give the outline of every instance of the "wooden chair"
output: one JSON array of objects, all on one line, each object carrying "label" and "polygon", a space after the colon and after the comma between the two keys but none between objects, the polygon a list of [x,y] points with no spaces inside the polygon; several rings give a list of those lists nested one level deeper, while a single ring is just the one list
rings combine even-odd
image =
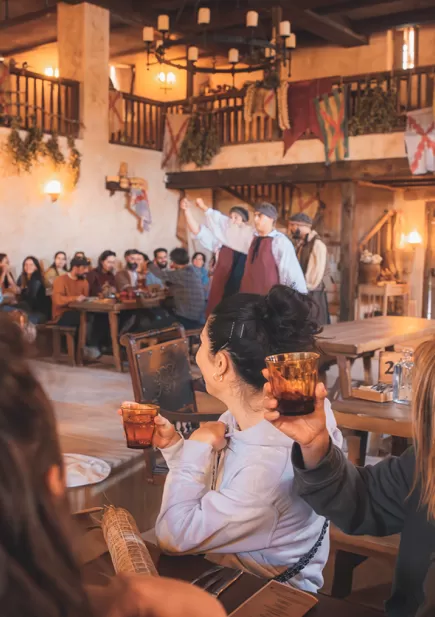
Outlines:
[{"label": "wooden chair", "polygon": [[396,535],[384,537],[360,536],[355,536],[347,535],[332,524],[330,530],[331,550],[331,554],[335,553],[334,566],[334,575],[331,593],[332,596],[338,598],[344,598],[351,594],[354,569],[368,558],[373,557],[387,562],[394,565],[397,557],[400,540],[400,535]]},{"label": "wooden chair", "polygon": [[[121,343],[126,347],[135,399],[138,402],[152,402],[160,406],[161,414],[175,424],[186,436],[202,422],[218,420],[225,409],[222,403],[205,393],[195,393],[192,378],[189,355],[189,342],[184,336],[184,329],[177,324],[172,327],[159,331],[155,330],[141,334],[126,334],[121,339]],[[154,469],[154,459],[152,455],[148,461]],[[155,477],[151,474],[149,481],[154,482]]]},{"label": "wooden chair", "polygon": [[[72,327],[63,326],[47,323],[49,324],[42,324],[37,326],[37,332],[48,331],[52,333],[52,357],[57,362],[61,361],[64,357],[68,358],[69,363],[72,367],[76,367],[75,348],[75,342],[76,328]],[[61,347],[62,337],[65,337],[67,349],[67,355],[63,354]]]}]

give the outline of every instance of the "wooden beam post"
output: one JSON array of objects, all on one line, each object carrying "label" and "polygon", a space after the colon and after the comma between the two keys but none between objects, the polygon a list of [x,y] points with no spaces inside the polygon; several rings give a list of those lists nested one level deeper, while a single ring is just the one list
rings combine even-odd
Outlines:
[{"label": "wooden beam post", "polygon": [[340,289],[340,321],[350,321],[354,319],[354,312],[357,281],[358,245],[357,240],[357,231],[355,227],[356,193],[355,182],[343,182],[341,186],[342,199],[341,218],[341,232],[340,265],[341,282]]},{"label": "wooden beam post", "polygon": [[[194,96],[194,73],[190,71],[186,71],[186,98],[189,99]],[[188,46],[186,46],[186,59],[188,56]],[[192,62],[188,62],[189,65],[192,65]]]}]

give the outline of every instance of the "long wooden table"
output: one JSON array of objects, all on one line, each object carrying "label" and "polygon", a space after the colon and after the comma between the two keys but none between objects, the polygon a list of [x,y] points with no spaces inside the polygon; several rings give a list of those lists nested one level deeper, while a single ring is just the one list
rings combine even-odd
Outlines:
[{"label": "long wooden table", "polygon": [[108,315],[108,319],[113,352],[114,363],[116,368],[121,373],[123,369],[119,341],[119,315],[124,311],[130,311],[150,308],[156,308],[160,306],[162,301],[168,296],[163,290],[154,297],[137,299],[120,303],[113,300],[89,300],[82,302],[75,302],[70,304],[69,308],[75,310],[80,311],[80,317],[79,336],[77,354],[77,364],[83,365],[83,350],[86,344],[87,318],[87,313],[103,313]]},{"label": "long wooden table", "polygon": [[371,359],[374,352],[387,348],[391,348],[398,344],[405,344],[410,341],[428,339],[435,336],[435,320],[410,317],[391,317],[385,316],[350,322],[343,322],[325,326],[319,342],[320,350],[327,356],[334,356],[337,361],[339,372],[339,380],[341,395],[343,399],[351,397],[351,371],[352,363],[359,357],[363,358],[366,382],[371,384]]}]

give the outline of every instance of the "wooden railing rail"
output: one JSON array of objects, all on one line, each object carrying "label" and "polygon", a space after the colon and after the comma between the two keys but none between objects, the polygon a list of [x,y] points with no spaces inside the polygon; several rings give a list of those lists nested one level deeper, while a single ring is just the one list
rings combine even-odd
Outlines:
[{"label": "wooden railing rail", "polygon": [[[222,94],[197,97],[165,103],[123,93],[124,105],[123,115],[124,129],[123,134],[111,135],[111,142],[158,150],[162,150],[165,120],[166,114],[187,113],[214,113],[217,123],[221,146],[274,141],[281,139],[281,132],[276,121],[268,117],[257,117],[251,122],[245,122],[244,111],[245,89],[228,91]],[[349,89],[348,106],[348,116],[350,121],[355,116],[362,98],[368,89],[379,87],[386,91],[391,89],[395,91],[396,121],[392,130],[403,130],[405,124],[406,112],[432,105],[433,101],[435,66],[426,66],[408,70],[400,70],[392,72],[382,72],[342,77],[336,76],[331,78],[333,85],[347,85]]]},{"label": "wooden railing rail", "polygon": [[10,90],[7,95],[9,100],[6,106],[0,109],[0,125],[9,126],[17,122],[20,128],[27,129],[35,125],[46,133],[55,133],[66,136],[78,136],[80,128],[80,83],[75,81],[61,78],[50,77],[21,69],[10,69]]}]

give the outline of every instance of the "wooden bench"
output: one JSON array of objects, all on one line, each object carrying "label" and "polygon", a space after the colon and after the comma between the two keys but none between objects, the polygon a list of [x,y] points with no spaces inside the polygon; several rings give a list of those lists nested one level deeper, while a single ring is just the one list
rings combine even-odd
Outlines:
[{"label": "wooden bench", "polygon": [[61,361],[65,354],[62,354],[62,348],[61,344],[63,335],[65,337],[67,348],[67,352],[66,357],[68,358],[70,365],[76,367],[75,345],[76,328],[72,327],[62,326],[48,323],[43,325],[38,326],[38,331],[50,331],[52,334],[52,357],[57,362]]},{"label": "wooden bench", "polygon": [[353,536],[345,534],[331,523],[330,533],[331,549],[331,554],[335,553],[334,570],[334,574],[331,595],[337,598],[346,598],[352,591],[353,572],[356,567],[370,557],[383,560],[393,565],[395,564],[398,552],[400,540],[400,535],[396,535],[383,537],[361,536]]}]

